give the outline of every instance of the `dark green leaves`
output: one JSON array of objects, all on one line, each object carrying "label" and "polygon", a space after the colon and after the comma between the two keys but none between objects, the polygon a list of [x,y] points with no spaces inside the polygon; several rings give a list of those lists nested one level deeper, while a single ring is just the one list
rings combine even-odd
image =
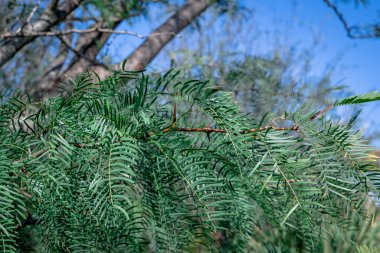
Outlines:
[{"label": "dark green leaves", "polygon": [[[104,81],[96,81],[87,73],[77,78],[72,89],[61,96],[37,105],[23,98],[14,98],[0,106],[0,159],[0,246],[4,252],[16,252],[17,227],[25,220],[27,205],[38,219],[37,232],[43,248],[50,252],[66,251],[71,252],[191,252],[202,249],[207,252],[221,252],[220,238],[236,252],[264,252],[276,246],[283,251],[290,245],[301,245],[303,251],[319,251],[321,246],[314,242],[319,240],[323,228],[336,227],[343,230],[348,222],[341,206],[354,210],[365,208],[365,200],[378,199],[380,170],[373,164],[375,158],[371,153],[371,148],[349,126],[336,125],[333,121],[316,117],[310,121],[310,110],[294,113],[286,120],[267,113],[263,119],[253,119],[242,112],[231,94],[200,80],[180,80],[178,71],[171,70],[154,81],[139,72],[118,72]],[[378,92],[336,101],[336,105],[370,102],[380,99]],[[268,245],[261,244],[259,237],[269,232],[274,234],[289,233],[293,235],[291,240],[273,241]],[[298,128],[287,128],[292,123]],[[27,202],[25,196],[32,197]]]}]

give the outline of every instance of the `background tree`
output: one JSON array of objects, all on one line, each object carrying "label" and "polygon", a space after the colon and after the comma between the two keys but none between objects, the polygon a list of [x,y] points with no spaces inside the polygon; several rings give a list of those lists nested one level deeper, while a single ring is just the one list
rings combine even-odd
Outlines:
[{"label": "background tree", "polygon": [[[2,18],[1,24],[2,30],[0,44],[0,59],[2,86],[16,88],[28,89],[33,96],[42,98],[43,94],[57,94],[57,86],[66,81],[68,77],[72,77],[87,70],[95,71],[102,77],[106,77],[110,70],[117,69],[118,64],[110,64],[104,59],[100,58],[100,54],[104,48],[112,34],[124,34],[124,36],[135,36],[144,39],[143,43],[129,55],[127,69],[140,69],[146,67],[162,49],[169,42],[185,28],[204,12],[211,7],[216,10],[218,14],[228,12],[236,13],[240,6],[239,1],[215,0],[189,0],[178,6],[178,1],[161,1],[119,0],[100,1],[96,0],[86,1],[75,0],[33,1],[10,1],[4,0],[1,6]],[[117,29],[123,23],[128,22],[132,24],[145,15],[147,8],[152,5],[159,5],[172,11],[173,15],[161,24],[149,35],[142,35],[134,31],[121,31]],[[371,35],[356,36],[356,34],[364,34],[359,26],[350,26],[339,10],[338,6],[329,1],[324,1],[337,15],[338,20],[342,21],[351,38],[376,37],[377,23],[364,28],[370,31]],[[354,1],[358,4],[367,4],[367,1]],[[33,53],[39,52],[38,57]]]},{"label": "background tree", "polygon": [[[28,80],[31,94],[38,97],[45,93],[56,92],[56,85],[63,80],[65,75],[72,77],[81,72],[92,69],[96,71],[99,75],[104,76],[108,67],[98,62],[97,56],[112,33],[117,33],[144,38],[145,36],[132,32],[114,31],[120,23],[126,20],[133,19],[143,14],[147,5],[152,4],[166,4],[159,1],[148,2],[150,1],[84,1],[68,0],[66,1],[52,1],[45,6],[41,4],[23,3],[21,8],[16,8],[17,2],[10,1],[4,5],[4,12],[10,12],[18,18],[9,24],[10,15],[5,22],[7,26],[1,35],[0,58],[0,66],[2,66],[13,58],[21,50],[37,38],[42,39],[40,50],[43,54],[49,53],[55,59],[51,61],[46,61],[36,66],[41,66],[41,73],[36,80]],[[205,0],[190,0],[176,10],[170,18],[155,30],[129,58],[128,69],[142,68],[153,59],[156,54],[177,34],[204,11],[216,1]],[[10,69],[21,69],[26,66],[16,66],[9,64],[3,67],[3,76]],[[29,60],[29,64],[35,66],[37,62],[33,61],[34,55]],[[14,81],[11,74],[10,79],[4,78],[10,82]],[[63,29],[50,30],[54,27],[62,27]],[[24,53],[21,60],[25,63]],[[78,29],[78,27],[86,27],[86,29]],[[47,58],[39,57],[42,61]]]}]

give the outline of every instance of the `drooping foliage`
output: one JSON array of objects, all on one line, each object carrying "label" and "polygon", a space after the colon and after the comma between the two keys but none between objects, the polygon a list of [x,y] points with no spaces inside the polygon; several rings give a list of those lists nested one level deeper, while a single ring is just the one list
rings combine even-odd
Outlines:
[{"label": "drooping foliage", "polygon": [[[334,227],[349,231],[352,216],[347,217],[347,208],[357,217],[365,219],[367,202],[378,202],[380,186],[380,170],[374,165],[375,157],[370,153],[371,149],[357,132],[351,129],[352,122],[343,125],[326,115],[333,105],[327,109],[302,106],[295,112],[286,112],[282,115],[267,114],[260,118],[254,118],[241,112],[232,95],[203,81],[193,80],[179,80],[177,71],[172,70],[153,81],[140,72],[119,72],[103,81],[94,81],[90,74],[84,74],[76,79],[71,90],[63,90],[62,95],[43,102],[32,102],[27,96],[7,98],[0,107],[0,146],[1,150],[0,173],[0,246],[3,252],[16,252],[20,229],[28,219],[36,219],[36,231],[43,251],[50,252],[197,252],[201,251],[260,252],[319,252],[323,246],[320,239]],[[258,239],[270,230],[294,234],[291,241],[284,240],[270,244],[260,244]],[[379,100],[377,93],[336,101],[335,106]]]}]

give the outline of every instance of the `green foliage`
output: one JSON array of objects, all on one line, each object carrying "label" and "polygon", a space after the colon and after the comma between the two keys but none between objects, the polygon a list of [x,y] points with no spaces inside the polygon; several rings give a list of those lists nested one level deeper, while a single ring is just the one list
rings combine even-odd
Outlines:
[{"label": "green foliage", "polygon": [[112,24],[112,18],[119,17],[128,18],[132,16],[136,16],[146,12],[146,5],[148,5],[150,1],[126,0],[117,1],[113,0],[90,0],[85,4],[89,5],[89,10],[85,9],[85,13],[91,13],[91,8],[95,8],[99,13],[103,19]]},{"label": "green foliage", "polygon": [[[326,236],[324,239],[324,252],[348,253],[365,252],[365,250],[373,250],[369,252],[379,252],[378,242],[380,238],[380,233],[379,214],[380,208],[371,206],[373,207],[368,207],[364,216],[357,215],[355,210],[351,210],[347,208],[345,216],[349,219],[349,227],[354,228],[349,230],[345,230],[334,227],[327,228]],[[353,241],[357,246],[356,248],[351,245]]]},{"label": "green foliage", "polygon": [[[42,244],[40,248],[47,252],[216,252],[319,252],[323,247],[320,238],[333,227],[349,232],[350,217],[345,216],[347,209],[352,210],[355,216],[365,219],[366,203],[378,200],[380,170],[373,164],[375,157],[370,154],[371,149],[349,125],[339,124],[324,116],[311,120],[317,111],[307,106],[280,116],[251,117],[243,113],[230,93],[199,80],[181,81],[178,71],[172,70],[152,82],[141,72],[120,72],[105,80],[94,82],[90,74],[81,75],[73,84],[73,89],[42,103],[33,102],[26,97],[13,97],[0,106],[0,145],[1,149],[0,194],[0,245],[5,252],[16,252],[16,238],[28,214],[26,206],[30,207],[33,218],[38,221],[37,234]],[[271,232],[281,240],[266,244],[265,235]]]},{"label": "green foliage", "polygon": [[[328,72],[319,78],[305,78],[303,79],[294,77],[294,62],[297,62],[298,68],[300,59],[295,59],[294,56],[280,56],[276,55],[268,57],[256,56],[246,57],[242,60],[235,60],[230,57],[225,57],[219,62],[214,62],[215,60],[210,57],[201,56],[195,58],[190,51],[183,57],[186,59],[179,59],[179,63],[174,64],[184,69],[181,73],[184,78],[190,78],[195,76],[200,79],[209,79],[211,84],[220,86],[225,90],[231,92],[243,110],[258,119],[267,112],[271,112],[277,114],[281,114],[285,111],[293,111],[301,104],[309,103],[314,103],[320,106],[331,104],[334,93],[340,92],[346,87],[333,85],[331,79],[331,72]],[[308,72],[300,74],[306,77],[310,75]]]},{"label": "green foliage", "polygon": [[351,97],[339,100],[334,103],[335,106],[346,105],[354,104],[358,104],[376,101],[380,100],[380,92],[374,91],[376,92],[368,93],[363,95],[359,95],[351,96]]}]

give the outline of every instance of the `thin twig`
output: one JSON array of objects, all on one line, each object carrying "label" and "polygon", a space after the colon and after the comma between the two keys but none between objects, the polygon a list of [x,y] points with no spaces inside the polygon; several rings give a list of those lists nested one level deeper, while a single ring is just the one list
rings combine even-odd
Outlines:
[{"label": "thin twig", "polygon": [[317,112],[318,113],[316,113],[311,117],[310,118],[308,121],[311,121],[323,114],[330,110],[334,108],[334,105],[331,105],[322,110]]},{"label": "thin twig", "polygon": [[[162,132],[165,133],[172,131],[183,132],[202,132],[207,134],[214,133],[226,133],[227,131],[223,129],[221,129],[206,127],[201,128],[201,127],[196,128],[178,127],[177,127],[175,123],[176,117],[175,119],[176,109],[176,105],[174,105],[173,121],[171,126],[164,129]],[[278,127],[274,125],[274,121],[272,119],[271,123],[265,126],[258,128],[254,128],[238,132],[240,133],[238,134],[245,134],[270,130],[283,131],[293,131],[300,132],[300,126],[298,125],[293,125],[289,127]],[[308,122],[313,120],[317,118],[321,115],[334,108],[334,105],[331,105],[319,111],[313,115],[309,118]],[[154,135],[158,133],[159,132],[150,132],[146,134],[149,137]]]},{"label": "thin twig", "polygon": [[[368,26],[366,27],[350,26],[346,20],[343,15],[339,10],[336,5],[335,5],[329,0],[323,0],[329,8],[331,8],[340,21],[343,25],[343,26],[346,31],[348,37],[351,38],[356,39],[377,38],[379,37],[379,35],[367,32],[367,34],[363,34],[361,30],[370,29],[376,32],[376,30],[380,27],[377,24]],[[355,31],[359,34],[354,34],[356,33],[353,31]]]},{"label": "thin twig", "polygon": [[117,30],[105,28],[94,27],[94,28],[85,29],[81,30],[77,29],[73,29],[60,31],[35,32],[31,32],[5,33],[0,36],[4,39],[8,38],[25,37],[30,37],[57,36],[61,36],[75,33],[80,34],[91,33],[95,32],[115,34],[122,35],[129,35],[134,36],[138,38],[144,39],[150,37],[165,35],[171,35],[179,37],[180,35],[177,34],[172,32],[164,33],[154,33],[147,35],[142,35],[135,32],[128,31],[124,30]]},{"label": "thin twig", "polygon": [[89,58],[85,55],[78,51],[72,47],[67,42],[63,37],[59,36],[57,36],[57,37],[67,49],[73,52],[78,58],[82,58],[89,62],[95,66],[99,65],[107,69],[109,69],[105,64],[98,62]]},{"label": "thin twig", "polygon": [[[227,131],[223,129],[212,128],[208,127],[198,128],[175,127],[174,127],[171,126],[161,131],[164,133],[166,133],[170,131],[185,132],[195,132],[214,133],[227,133]],[[282,131],[295,131],[300,132],[299,126],[295,125],[290,127],[277,127],[272,125],[268,125],[263,127],[258,128],[254,128],[238,132],[240,133],[238,134],[245,134],[265,131],[271,129],[271,130]],[[156,134],[156,132],[150,132],[146,135],[151,136]]]},{"label": "thin twig", "polygon": [[330,0],[323,0],[327,5],[327,6],[333,10],[336,15],[343,25],[345,30],[346,30],[348,36],[352,38],[353,38],[352,34],[351,33],[351,28],[348,24],[348,23],[345,19],[342,13],[338,10],[337,6],[330,2]]},{"label": "thin twig", "polygon": [[177,119],[176,116],[176,103],[174,103],[173,114],[172,127],[175,127]]},{"label": "thin twig", "polygon": [[31,194],[24,191],[20,189],[21,190],[19,190],[22,195],[29,199],[33,198],[32,197],[32,195]]},{"label": "thin twig", "polygon": [[39,0],[32,10],[28,17],[27,18],[25,23],[28,24],[29,24],[34,15],[38,8],[40,6],[41,0]]}]

